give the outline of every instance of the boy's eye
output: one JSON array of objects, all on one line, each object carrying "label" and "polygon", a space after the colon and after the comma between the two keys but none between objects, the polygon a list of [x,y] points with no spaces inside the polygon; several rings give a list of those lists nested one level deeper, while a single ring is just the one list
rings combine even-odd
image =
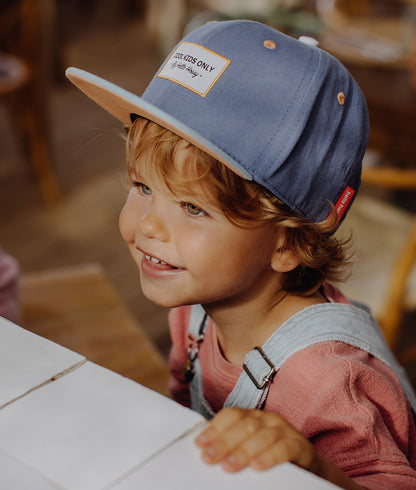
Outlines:
[{"label": "boy's eye", "polygon": [[152,195],[152,191],[148,186],[144,184],[139,182],[135,182],[134,185],[137,189],[138,187],[139,192],[144,195]]},{"label": "boy's eye", "polygon": [[208,214],[202,209],[195,205],[191,203],[186,203],[183,203],[183,207],[188,214],[192,216],[204,216]]}]

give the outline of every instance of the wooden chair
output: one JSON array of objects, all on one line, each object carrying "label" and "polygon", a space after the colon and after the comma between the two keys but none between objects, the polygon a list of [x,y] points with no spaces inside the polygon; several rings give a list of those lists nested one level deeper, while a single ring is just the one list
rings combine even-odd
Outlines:
[{"label": "wooden chair", "polygon": [[57,202],[61,195],[53,170],[50,147],[49,106],[49,98],[51,67],[51,52],[53,44],[50,34],[54,22],[53,1],[47,0],[23,0],[17,1],[0,0],[0,100],[7,104],[10,120],[34,172],[45,201],[50,204]]},{"label": "wooden chair", "polygon": [[354,240],[358,246],[360,257],[353,273],[345,288],[348,295],[370,305],[383,331],[387,341],[395,354],[404,365],[416,362],[416,344],[403,350],[401,345],[402,325],[405,312],[416,309],[416,270],[414,266],[416,259],[416,217],[410,213],[395,207],[386,201],[366,196],[365,189],[371,186],[391,190],[412,191],[416,190],[416,169],[403,170],[392,167],[369,167],[364,169],[362,177],[364,197],[358,197],[346,221],[346,230],[352,229]]},{"label": "wooden chair", "polygon": [[[410,297],[412,293],[415,295],[416,291],[409,291],[409,280],[416,258],[416,217],[412,216],[410,230],[400,250],[397,255],[394,267],[391,273],[389,286],[387,291],[383,314],[381,320],[384,333],[392,349],[397,352],[400,335],[400,327],[406,305],[414,307],[414,298]],[[416,191],[416,169],[402,170],[394,168],[369,168],[363,171],[363,180],[364,184],[392,189],[409,190]],[[416,344],[412,349],[408,349],[400,355],[402,361],[405,363],[416,361]]]}]

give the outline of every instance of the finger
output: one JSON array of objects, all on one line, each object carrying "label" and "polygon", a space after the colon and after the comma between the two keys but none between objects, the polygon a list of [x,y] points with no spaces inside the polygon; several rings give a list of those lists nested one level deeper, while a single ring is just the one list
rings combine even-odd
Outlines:
[{"label": "finger", "polygon": [[214,418],[211,422],[209,426],[196,437],[195,442],[199,447],[204,447],[209,445],[225,430],[230,426],[236,422],[242,419],[244,415],[243,410],[235,408],[227,408],[220,411]]},{"label": "finger", "polygon": [[268,447],[254,458],[250,463],[251,467],[256,470],[265,470],[271,468],[272,466],[286,462],[291,462],[306,469],[311,469],[311,466],[314,459],[315,451],[313,447],[308,440],[302,437],[292,437],[279,438],[275,443]]},{"label": "finger", "polygon": [[282,436],[282,431],[280,427],[263,427],[258,430],[245,439],[241,444],[228,453],[222,464],[223,468],[227,471],[232,472],[238,471],[249,465],[253,461],[260,455],[265,452],[280,440]]},{"label": "finger", "polygon": [[244,417],[226,427],[226,429],[217,434],[217,436],[211,443],[204,446],[202,454],[203,460],[210,463],[217,463],[224,460],[228,454],[243,444],[259,431],[261,428],[261,421],[256,417],[250,416],[248,417]]}]

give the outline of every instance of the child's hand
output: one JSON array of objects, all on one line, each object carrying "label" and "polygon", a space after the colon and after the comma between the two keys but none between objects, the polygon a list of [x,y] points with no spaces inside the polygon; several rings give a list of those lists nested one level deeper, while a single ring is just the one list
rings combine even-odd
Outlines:
[{"label": "child's hand", "polygon": [[310,442],[279,415],[258,410],[245,410],[237,408],[226,408],[218,413],[207,428],[198,435],[195,442],[202,450],[202,459],[209,464],[221,463],[225,470],[231,472],[239,471],[248,465],[257,470],[265,470],[275,465],[285,462],[291,462],[345,489],[355,490],[362,488],[351,479],[330,461],[318,453]]},{"label": "child's hand", "polygon": [[274,413],[270,413],[257,410],[246,410],[235,408],[227,408],[218,413],[207,428],[196,439],[196,443],[202,450],[202,459],[208,464],[221,463],[226,471],[233,472],[249,466],[257,470],[264,470],[281,463],[289,461],[319,475],[321,458],[310,442],[292,427],[285,419]]}]

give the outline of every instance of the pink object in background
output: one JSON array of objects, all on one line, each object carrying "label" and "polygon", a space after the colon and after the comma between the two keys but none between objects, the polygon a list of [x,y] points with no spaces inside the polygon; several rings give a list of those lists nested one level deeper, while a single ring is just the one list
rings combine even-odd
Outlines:
[{"label": "pink object in background", "polygon": [[0,249],[0,316],[6,318],[15,323],[19,323],[20,311],[20,307],[18,287],[19,267],[18,262],[12,257]]}]

